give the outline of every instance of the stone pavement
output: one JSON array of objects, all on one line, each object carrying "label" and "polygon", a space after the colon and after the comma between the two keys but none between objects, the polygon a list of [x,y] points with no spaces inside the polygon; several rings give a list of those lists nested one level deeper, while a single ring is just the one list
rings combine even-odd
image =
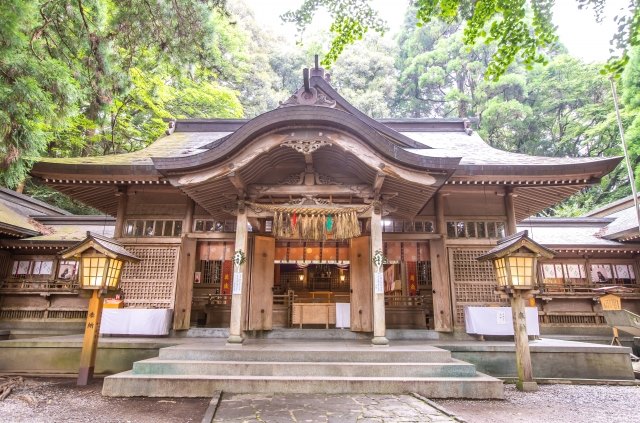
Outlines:
[{"label": "stone pavement", "polygon": [[457,419],[434,407],[430,401],[411,395],[384,395],[362,394],[338,395],[316,394],[223,394],[214,418],[212,422],[241,422],[252,423],[256,422],[279,423],[293,422],[360,423],[415,422],[423,423],[434,422],[462,422]]}]

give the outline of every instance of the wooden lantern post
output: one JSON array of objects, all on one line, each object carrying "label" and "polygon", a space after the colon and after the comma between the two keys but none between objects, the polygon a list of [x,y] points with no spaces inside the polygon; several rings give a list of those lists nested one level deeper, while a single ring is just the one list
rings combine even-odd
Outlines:
[{"label": "wooden lantern post", "polygon": [[525,300],[530,299],[536,292],[537,257],[552,258],[555,253],[530,239],[526,230],[500,240],[496,247],[477,259],[481,261],[491,260],[493,264],[500,294],[509,298],[511,303],[516,355],[516,364],[518,379],[515,386],[522,391],[535,391],[539,388],[533,378],[532,365],[526,325]]},{"label": "wooden lantern post", "polygon": [[63,259],[76,258],[80,263],[80,284],[82,289],[93,290],[89,303],[78,376],[77,385],[83,386],[88,384],[93,376],[103,305],[102,294],[109,290],[116,290],[119,285],[122,268],[125,262],[139,262],[138,258],[129,253],[121,244],[110,238],[87,232],[87,238],[74,246],[60,253]]}]

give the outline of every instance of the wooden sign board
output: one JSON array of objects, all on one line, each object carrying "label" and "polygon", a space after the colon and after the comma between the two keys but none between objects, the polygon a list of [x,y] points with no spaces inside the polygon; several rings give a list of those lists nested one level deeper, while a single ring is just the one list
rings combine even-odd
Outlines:
[{"label": "wooden sign board", "polygon": [[603,310],[621,310],[621,299],[618,295],[608,294],[600,297],[600,302]]}]

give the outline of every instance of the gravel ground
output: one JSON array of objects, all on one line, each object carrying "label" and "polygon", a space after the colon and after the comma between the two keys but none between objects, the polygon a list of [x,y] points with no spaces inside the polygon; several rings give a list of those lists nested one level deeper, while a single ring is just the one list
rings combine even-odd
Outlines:
[{"label": "gravel ground", "polygon": [[115,398],[101,396],[102,380],[98,379],[83,387],[77,387],[75,379],[65,379],[35,378],[24,380],[4,401],[0,401],[0,422],[7,423],[91,422],[102,423],[130,422],[134,423],[187,422],[200,422],[208,406],[210,399],[204,398],[165,399],[157,398]]},{"label": "gravel ground", "polygon": [[560,423],[564,422],[577,423],[640,423],[640,386],[539,385],[539,391],[534,393],[525,393],[517,391],[514,385],[505,385],[505,401],[463,400],[437,400],[435,401],[449,411],[471,423],[494,423],[547,422]]},{"label": "gravel ground", "polygon": [[[20,423],[25,422],[94,422],[98,423],[141,422],[200,422],[211,399],[205,398],[193,399],[189,398],[173,399],[145,398],[110,398],[101,396],[102,380],[96,380],[86,387],[77,387],[75,379],[47,378],[29,378],[16,388],[4,401],[0,401],[0,422]],[[546,422],[597,423],[640,422],[640,386],[540,385],[540,391],[533,393],[522,393],[516,390],[514,385],[505,385],[505,400],[436,400],[439,405],[470,423],[497,423]],[[329,421],[354,421],[351,415],[337,413],[336,401],[301,395],[279,395],[276,404],[302,403],[307,411],[305,418],[290,421],[314,421],[319,412],[330,411],[336,413]],[[392,410],[406,405],[400,396],[376,396],[375,403],[367,405],[381,417],[368,420],[395,422]],[[243,395],[241,405],[264,410],[263,417],[270,410],[263,404],[265,395]],[[226,404],[224,395],[216,421],[234,421],[239,416],[228,415],[222,420],[225,405],[237,410],[237,404]],[[282,423],[277,420],[259,420],[271,423]],[[326,417],[316,421],[328,421]],[[227,398],[233,402],[233,396]]]}]

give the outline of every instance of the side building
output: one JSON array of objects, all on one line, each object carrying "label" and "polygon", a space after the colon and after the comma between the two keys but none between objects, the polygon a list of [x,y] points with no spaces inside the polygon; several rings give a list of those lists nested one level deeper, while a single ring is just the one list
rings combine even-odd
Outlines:
[{"label": "side building", "polygon": [[0,330],[10,330],[12,337],[77,333],[83,330],[88,300],[79,288],[77,276],[79,266],[76,261],[59,259],[58,253],[85,238],[87,231],[113,236],[115,220],[112,216],[78,216],[29,197],[4,188],[0,188],[0,282]]}]

